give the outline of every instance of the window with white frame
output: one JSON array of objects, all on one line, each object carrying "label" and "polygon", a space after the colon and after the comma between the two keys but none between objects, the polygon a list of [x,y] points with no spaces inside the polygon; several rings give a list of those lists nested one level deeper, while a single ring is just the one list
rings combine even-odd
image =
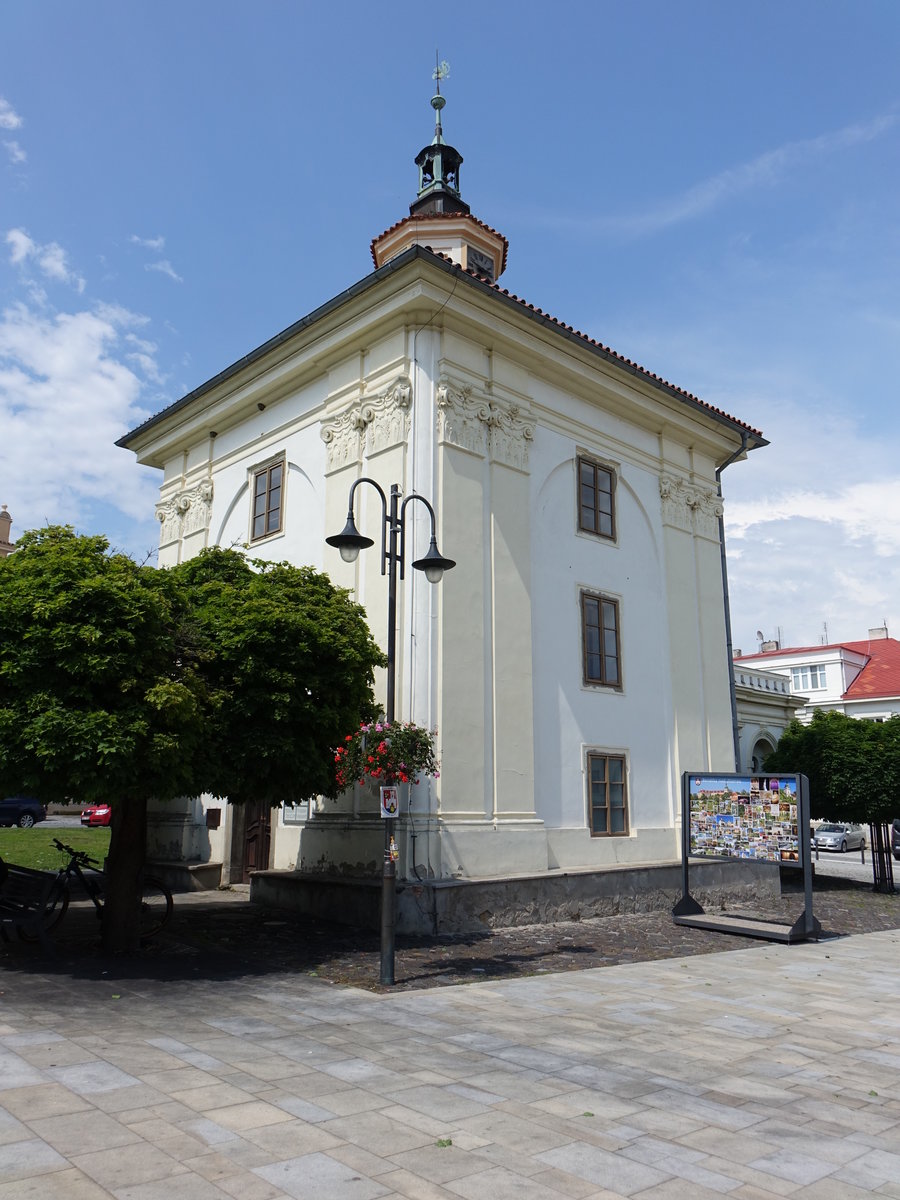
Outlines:
[{"label": "window with white frame", "polygon": [[826,687],[825,667],[821,664],[791,668],[791,687],[794,692],[803,693],[814,690],[820,690]]}]

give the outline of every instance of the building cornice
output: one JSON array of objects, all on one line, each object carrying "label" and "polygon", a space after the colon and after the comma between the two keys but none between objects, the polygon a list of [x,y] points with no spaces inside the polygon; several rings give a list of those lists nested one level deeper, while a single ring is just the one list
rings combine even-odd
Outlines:
[{"label": "building cornice", "polygon": [[298,351],[290,348],[292,342],[301,343],[304,335],[316,336],[319,331],[324,334],[348,305],[357,308],[372,292],[407,270],[414,271],[416,265],[452,276],[466,288],[507,313],[540,326],[553,341],[559,340],[641,382],[651,389],[725,428],[735,437],[749,435],[748,449],[768,444],[763,435],[745,423],[670,383],[584,334],[566,325],[526,302],[425,247],[416,245],[402,252],[366,277],[296,322],[118,439],[115,445],[138,451],[153,431],[157,431],[200,401],[210,399],[232,381],[267,359],[278,361],[278,351],[283,359]]}]

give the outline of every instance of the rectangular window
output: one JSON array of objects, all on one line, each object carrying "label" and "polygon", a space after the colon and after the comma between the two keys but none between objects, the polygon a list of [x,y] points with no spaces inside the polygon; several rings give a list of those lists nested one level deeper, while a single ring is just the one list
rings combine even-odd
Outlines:
[{"label": "rectangular window", "polygon": [[826,688],[825,669],[824,665],[813,665],[811,666],[795,667],[791,668],[791,683],[793,691],[803,693],[813,690],[818,690]]},{"label": "rectangular window", "polygon": [[615,476],[613,470],[579,456],[577,461],[579,496],[579,529],[610,539],[615,539]]},{"label": "rectangular window", "polygon": [[605,596],[582,591],[581,596],[583,656],[583,680],[585,684],[603,685],[617,688],[621,686],[620,663],[618,602]]},{"label": "rectangular window", "polygon": [[308,818],[308,801],[295,804],[289,803],[282,804],[282,822],[284,826],[293,825],[304,825]]},{"label": "rectangular window", "polygon": [[256,540],[280,531],[282,527],[282,510],[284,463],[282,460],[255,471],[253,475],[253,500],[251,534],[251,540]]},{"label": "rectangular window", "polygon": [[606,754],[588,753],[588,763],[590,832],[592,836],[608,836],[627,835],[628,829],[626,794],[626,766],[624,756]]}]

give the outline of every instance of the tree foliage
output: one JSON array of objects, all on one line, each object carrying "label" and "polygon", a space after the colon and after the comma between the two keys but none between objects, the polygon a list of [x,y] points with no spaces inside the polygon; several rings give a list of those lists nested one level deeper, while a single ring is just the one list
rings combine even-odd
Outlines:
[{"label": "tree foliage", "polygon": [[895,716],[883,723],[853,718],[834,711],[817,711],[808,726],[794,720],[785,731],[774,752],[765,762],[766,771],[801,772],[809,777],[811,816],[867,824],[889,822],[900,810],[900,716]]},{"label": "tree foliage", "polygon": [[179,654],[179,632],[185,617],[184,602],[169,574],[136,564],[124,554],[109,554],[105,537],[77,537],[70,528],[51,527],[22,535],[15,553],[0,561],[0,786],[6,794],[17,790],[49,802],[128,801],[141,794],[170,798],[190,790],[193,758],[199,746],[204,684],[193,665]]},{"label": "tree foliage", "polygon": [[0,561],[0,790],[34,795],[45,801],[110,802],[114,805],[103,940],[108,950],[133,947],[137,928],[138,881],[145,850],[147,800],[209,793],[235,801],[293,802],[337,790],[332,749],[347,730],[374,715],[373,669],[384,660],[368,629],[362,609],[313,569],[249,561],[235,550],[211,550],[169,571],[138,565],[125,555],[110,553],[106,538],[77,536],[70,527],[51,527],[23,535],[14,554]]},{"label": "tree foliage", "polygon": [[211,549],[172,570],[190,611],[189,634],[209,696],[205,720],[205,749],[198,767],[204,790],[237,801],[299,802],[317,794],[336,795],[333,748],[345,731],[374,714],[373,667],[385,662],[365,622],[363,610],[323,575],[310,568],[260,562],[250,563],[234,550]]}]

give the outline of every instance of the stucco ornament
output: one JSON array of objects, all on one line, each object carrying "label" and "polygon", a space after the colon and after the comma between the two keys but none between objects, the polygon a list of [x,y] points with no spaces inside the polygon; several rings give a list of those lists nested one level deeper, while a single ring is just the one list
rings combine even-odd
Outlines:
[{"label": "stucco ornament", "polygon": [[528,470],[530,442],[534,440],[534,425],[520,406],[477,393],[468,385],[456,383],[442,376],[435,391],[438,434],[438,440],[522,471]]},{"label": "stucco ornament", "polygon": [[362,393],[347,409],[322,424],[320,434],[326,445],[327,468],[333,470],[361,461],[364,449],[369,454],[403,443],[407,439],[409,430],[409,416],[412,400],[411,380],[404,374],[370,399]]},{"label": "stucco ornament", "polygon": [[661,475],[659,482],[663,523],[714,541],[719,541],[718,520],[724,510],[723,502],[714,489],[706,488],[669,475]]},{"label": "stucco ornament", "polygon": [[160,546],[179,540],[182,536],[210,528],[214,488],[212,480],[205,480],[186,489],[182,489],[156,506],[155,512],[156,518],[161,523],[160,538]]},{"label": "stucco ornament", "polygon": [[697,535],[719,542],[719,518],[723,515],[724,506],[721,498],[714,489],[706,489],[696,488],[693,508],[694,530]]}]

